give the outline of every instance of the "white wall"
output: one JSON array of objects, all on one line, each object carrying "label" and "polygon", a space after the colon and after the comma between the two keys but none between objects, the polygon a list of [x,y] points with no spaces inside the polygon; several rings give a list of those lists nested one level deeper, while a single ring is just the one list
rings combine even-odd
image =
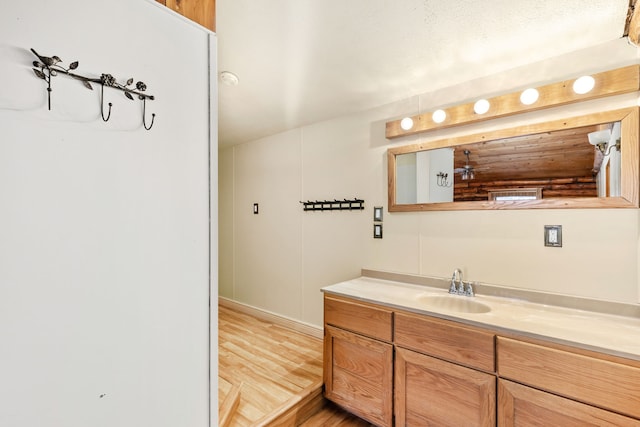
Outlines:
[{"label": "white wall", "polygon": [[[418,153],[407,153],[397,156],[396,167],[396,178],[398,182],[396,197],[397,202],[401,204],[408,204],[417,203],[418,195]],[[424,196],[428,197],[428,193]]]},{"label": "white wall", "polygon": [[[215,74],[215,39],[208,32],[177,17],[150,1],[113,0],[107,4],[97,0],[68,0],[61,2],[26,0],[5,4],[0,18],[0,131],[0,361],[0,425],[16,427],[47,426],[204,426],[209,424],[209,292],[209,130],[215,123],[209,112],[209,54]],[[146,103],[149,111],[157,114],[152,131],[141,128],[141,103],[128,101],[121,92],[105,88],[105,97],[114,103],[111,120],[105,124],[100,117],[99,86],[93,92],[65,76],[53,77],[52,111],[47,111],[45,83],[33,76],[31,47],[45,55],[59,55],[65,64],[79,60],[78,73],[96,77],[109,72],[122,81],[130,77],[144,81],[157,100]],[[214,177],[217,156],[212,154]],[[210,142],[216,147],[215,128]],[[211,258],[217,259],[214,241]],[[217,404],[214,382],[212,401]]]},{"label": "white wall", "polygon": [[[421,203],[453,202],[454,198],[453,186],[454,174],[454,150],[450,148],[434,149],[417,153],[418,154],[426,154],[426,158],[427,166],[418,178],[423,180],[423,186],[429,188],[425,192],[429,197],[418,201]],[[436,176],[440,173],[443,173],[447,175],[448,186],[437,185],[441,179]]]},{"label": "white wall", "polygon": [[428,203],[431,199],[431,191],[430,180],[429,178],[431,174],[431,154],[428,150],[420,152],[414,153],[416,158],[416,177],[415,175],[417,191],[416,189],[416,201],[411,203]]},{"label": "white wall", "polygon": [[[621,96],[471,125],[391,141],[384,138],[385,121],[483,97],[499,94],[639,62],[637,51],[622,39],[582,52],[578,52],[359,113],[316,124],[282,134],[221,150],[220,186],[228,201],[233,200],[234,211],[222,206],[226,213],[220,227],[227,235],[220,241],[221,271],[221,295],[319,326],[323,323],[321,287],[358,276],[362,268],[449,278],[455,268],[462,268],[465,279],[497,285],[630,303],[638,302],[638,275],[639,215],[636,209],[612,210],[554,210],[387,213],[386,150],[391,147],[551,119],[637,105],[638,94]],[[364,212],[303,212],[298,200],[355,197],[366,199]],[[563,248],[549,248],[543,246],[543,226],[563,225]],[[383,239],[372,239],[373,206],[384,206]],[[261,200],[261,211],[272,212],[273,219],[248,214],[254,200]],[[260,158],[260,168],[256,171],[255,156]]]}]

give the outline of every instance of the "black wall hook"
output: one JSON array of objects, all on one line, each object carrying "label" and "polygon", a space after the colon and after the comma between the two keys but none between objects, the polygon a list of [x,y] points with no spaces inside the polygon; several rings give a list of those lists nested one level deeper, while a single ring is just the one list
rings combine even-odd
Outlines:
[{"label": "black wall hook", "polygon": [[100,85],[102,86],[101,93],[101,113],[103,121],[108,121],[110,117],[111,113],[112,105],[113,105],[110,101],[108,104],[108,113],[105,119],[104,108],[104,85]]},{"label": "black wall hook", "polygon": [[152,127],[154,123],[155,117],[155,113],[152,113],[152,117],[150,125],[147,128],[146,121],[146,98],[143,98],[143,125],[146,130],[150,130]]}]

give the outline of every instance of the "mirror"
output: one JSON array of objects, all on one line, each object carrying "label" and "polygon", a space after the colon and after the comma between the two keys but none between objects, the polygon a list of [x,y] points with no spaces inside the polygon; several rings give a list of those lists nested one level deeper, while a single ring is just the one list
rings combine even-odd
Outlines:
[{"label": "mirror", "polygon": [[639,178],[638,173],[638,108],[629,108],[513,128],[388,149],[389,195],[389,212],[432,210],[556,208],[638,207]]},{"label": "mirror", "polygon": [[[620,139],[620,122],[609,123],[508,138],[403,154],[396,156],[396,204],[405,204],[495,200],[535,200],[543,197],[595,197],[620,196],[620,152],[615,145]],[[601,144],[602,151],[592,144]]]}]

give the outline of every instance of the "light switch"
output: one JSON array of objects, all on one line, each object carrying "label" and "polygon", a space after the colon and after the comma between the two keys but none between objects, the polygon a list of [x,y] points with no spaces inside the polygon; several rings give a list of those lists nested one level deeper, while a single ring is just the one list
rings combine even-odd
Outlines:
[{"label": "light switch", "polygon": [[544,234],[545,246],[556,247],[562,247],[562,225],[544,225]]},{"label": "light switch", "polygon": [[253,206],[253,212],[254,214],[258,214],[259,212],[259,207],[258,203],[254,203]]}]

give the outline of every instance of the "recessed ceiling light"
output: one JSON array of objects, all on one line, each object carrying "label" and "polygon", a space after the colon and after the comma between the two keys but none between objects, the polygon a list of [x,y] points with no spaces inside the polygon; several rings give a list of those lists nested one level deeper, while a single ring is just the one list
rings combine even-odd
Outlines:
[{"label": "recessed ceiling light", "polygon": [[221,71],[219,75],[220,80],[224,85],[229,86],[234,86],[238,85],[239,81],[238,77],[234,73],[227,71]]},{"label": "recessed ceiling light", "polygon": [[474,111],[475,113],[480,115],[486,113],[489,109],[490,108],[490,104],[488,100],[484,99],[479,99],[474,105]]},{"label": "recessed ceiling light", "polygon": [[442,123],[446,118],[446,113],[444,110],[440,109],[438,110],[436,110],[432,115],[432,120],[436,123]]},{"label": "recessed ceiling light", "polygon": [[520,100],[523,104],[527,105],[531,105],[537,101],[539,97],[539,93],[537,89],[533,88],[528,88],[522,92],[520,96]]},{"label": "recessed ceiling light", "polygon": [[413,119],[409,117],[406,117],[402,119],[400,125],[403,130],[410,130],[413,126]]},{"label": "recessed ceiling light", "polygon": [[586,94],[594,88],[595,84],[595,79],[591,76],[583,76],[577,79],[576,79],[573,85],[573,89],[575,93],[580,94]]}]

